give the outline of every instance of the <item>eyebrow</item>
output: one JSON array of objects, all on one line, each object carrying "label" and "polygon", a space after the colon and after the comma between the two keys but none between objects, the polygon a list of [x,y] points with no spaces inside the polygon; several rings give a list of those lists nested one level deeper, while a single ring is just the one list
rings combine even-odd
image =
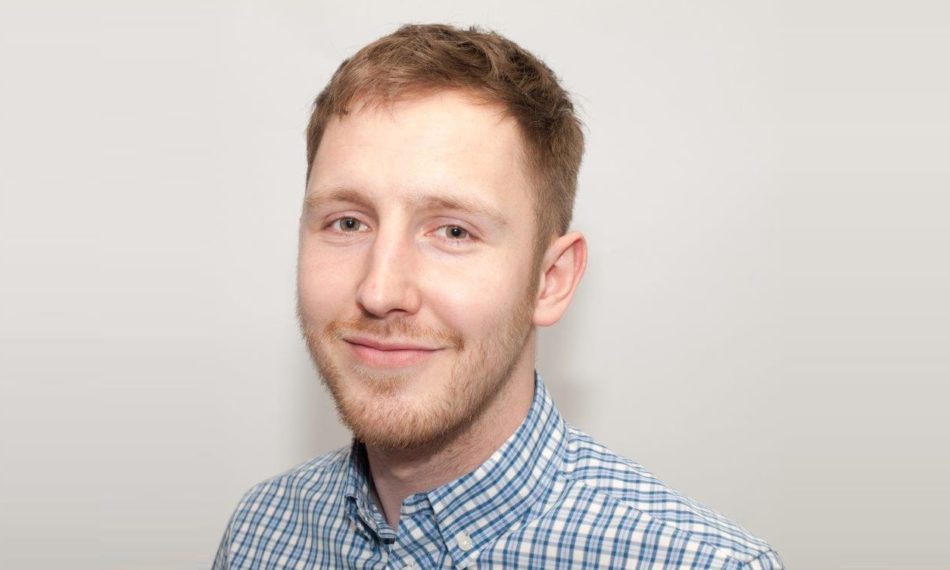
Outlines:
[{"label": "eyebrow", "polygon": [[328,190],[319,190],[309,193],[305,196],[304,205],[306,209],[312,209],[324,202],[347,202],[354,203],[360,206],[369,208],[371,205],[370,201],[360,192],[347,188],[336,188]]},{"label": "eyebrow", "polygon": [[[411,207],[427,210],[451,210],[463,212],[488,219],[497,225],[503,227],[507,225],[507,221],[503,213],[495,207],[476,199],[452,196],[444,196],[420,193],[411,193],[406,201]],[[364,194],[352,188],[341,187],[327,190],[317,190],[307,195],[305,199],[305,207],[309,209],[317,206],[321,203],[337,201],[354,203],[362,207],[369,208],[373,207],[371,200]]]}]

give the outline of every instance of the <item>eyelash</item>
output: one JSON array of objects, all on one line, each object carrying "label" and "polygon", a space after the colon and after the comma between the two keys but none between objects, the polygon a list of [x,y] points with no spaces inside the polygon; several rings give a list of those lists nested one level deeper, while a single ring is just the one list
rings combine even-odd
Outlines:
[{"label": "eyelash", "polygon": [[345,220],[351,220],[360,225],[365,226],[367,225],[353,216],[344,216],[333,220],[330,224],[329,228],[334,228],[338,231],[342,233],[356,233],[360,230],[352,231],[346,231],[341,228],[337,227],[339,223]]},{"label": "eyelash", "polygon": [[456,228],[463,232],[465,236],[458,238],[446,236],[446,240],[447,239],[453,242],[458,242],[467,241],[473,238],[472,234],[466,229],[458,225],[452,224],[448,224],[438,227],[436,231],[446,228]]},{"label": "eyelash", "polygon": [[[456,228],[464,232],[464,237],[455,238],[446,236],[445,239],[451,242],[458,243],[475,239],[473,234],[465,228],[457,224],[445,224],[437,228],[437,231],[446,228]],[[361,226],[368,226],[364,222],[352,216],[343,216],[332,221],[329,227],[334,228],[341,233],[359,233],[361,230],[353,230],[347,231],[337,226],[345,220],[351,220]]]}]

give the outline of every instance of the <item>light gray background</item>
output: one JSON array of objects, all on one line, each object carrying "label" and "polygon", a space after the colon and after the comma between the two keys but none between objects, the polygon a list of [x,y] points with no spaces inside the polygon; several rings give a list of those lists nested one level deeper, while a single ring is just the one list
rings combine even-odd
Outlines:
[{"label": "light gray background", "polygon": [[154,569],[208,567],[231,510],[248,486],[348,440],[301,347],[293,313],[296,225],[305,169],[303,133],[312,99],[346,55],[404,22],[441,21],[494,27],[545,59],[574,94],[589,135],[574,225],[590,237],[590,269],[564,322],[542,333],[540,368],[568,420],[656,473],[659,477],[772,541],[792,569],[948,568],[950,481],[946,384],[950,373],[950,229],[948,13],[941,2],[803,2],[469,3],[219,2],[2,3],[0,34],[0,563],[3,568]]}]

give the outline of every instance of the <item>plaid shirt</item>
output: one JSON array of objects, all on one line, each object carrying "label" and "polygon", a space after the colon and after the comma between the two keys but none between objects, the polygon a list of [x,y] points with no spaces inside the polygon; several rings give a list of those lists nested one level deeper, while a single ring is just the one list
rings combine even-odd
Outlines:
[{"label": "plaid shirt", "polygon": [[364,452],[359,443],[315,459],[252,488],[241,501],[226,530],[214,563],[214,569],[410,568],[425,569],[472,568],[651,568],[772,570],[783,567],[775,550],[728,520],[663,485],[639,465],[617,456],[562,420],[538,374],[534,400],[525,421],[510,439],[475,471],[431,491],[410,496],[403,502],[398,530],[390,528],[371,497]]}]

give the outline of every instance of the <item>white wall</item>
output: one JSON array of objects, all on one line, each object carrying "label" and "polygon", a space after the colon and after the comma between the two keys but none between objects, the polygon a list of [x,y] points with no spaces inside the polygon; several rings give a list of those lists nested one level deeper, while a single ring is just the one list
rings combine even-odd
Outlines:
[{"label": "white wall", "polygon": [[476,22],[504,33],[548,61],[577,98],[589,137],[574,225],[590,237],[590,271],[566,320],[542,334],[540,368],[569,420],[652,470],[666,482],[734,518],[775,544],[792,569],[945,568],[950,486],[946,381],[950,378],[950,229],[950,137],[947,11],[940,3],[762,2],[513,3],[493,0],[449,7],[436,1],[368,4],[337,2],[5,2],[0,9],[0,560],[2,568],[150,569],[207,567],[238,496],[251,484],[347,440],[298,340],[293,310],[296,224],[305,168],[303,134],[311,101],[341,60],[365,43],[408,21]]}]

